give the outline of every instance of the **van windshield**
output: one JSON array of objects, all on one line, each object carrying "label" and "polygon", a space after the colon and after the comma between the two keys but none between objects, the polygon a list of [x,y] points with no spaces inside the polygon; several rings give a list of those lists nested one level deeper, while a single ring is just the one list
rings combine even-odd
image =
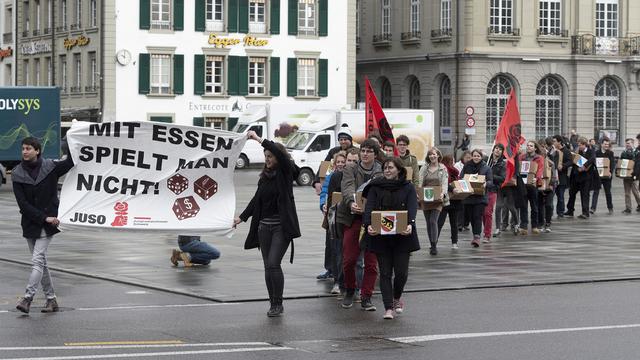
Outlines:
[{"label": "van windshield", "polygon": [[249,125],[247,124],[238,124],[234,130],[234,131],[238,133],[242,133],[246,130]]},{"label": "van windshield", "polygon": [[303,150],[309,142],[312,139],[313,135],[312,133],[302,132],[298,132],[287,142],[286,146],[288,149],[295,150]]}]

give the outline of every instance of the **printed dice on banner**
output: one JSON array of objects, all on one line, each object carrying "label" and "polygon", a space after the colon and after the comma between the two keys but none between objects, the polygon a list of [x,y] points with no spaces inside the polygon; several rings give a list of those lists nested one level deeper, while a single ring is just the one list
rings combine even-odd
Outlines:
[{"label": "printed dice on banner", "polygon": [[187,189],[189,185],[189,180],[183,176],[179,174],[175,174],[167,180],[167,185],[168,189],[169,189],[177,195],[178,195]]},{"label": "printed dice on banner", "polygon": [[194,189],[195,193],[199,195],[202,199],[207,200],[213,196],[218,191],[218,186],[217,182],[210,177],[205,175],[197,179],[194,183]]},{"label": "printed dice on banner", "polygon": [[196,216],[200,210],[200,208],[192,195],[187,197],[179,198],[175,201],[172,209],[178,220],[182,220]]}]

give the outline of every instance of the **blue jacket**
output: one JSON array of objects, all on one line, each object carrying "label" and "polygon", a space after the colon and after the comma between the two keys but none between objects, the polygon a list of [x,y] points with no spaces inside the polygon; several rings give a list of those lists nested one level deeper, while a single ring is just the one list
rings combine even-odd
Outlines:
[{"label": "blue jacket", "polygon": [[322,185],[322,187],[320,195],[320,201],[319,206],[320,204],[320,209],[322,212],[323,205],[326,203],[328,195],[328,190],[330,179],[334,172],[333,172],[326,176],[326,177]]}]

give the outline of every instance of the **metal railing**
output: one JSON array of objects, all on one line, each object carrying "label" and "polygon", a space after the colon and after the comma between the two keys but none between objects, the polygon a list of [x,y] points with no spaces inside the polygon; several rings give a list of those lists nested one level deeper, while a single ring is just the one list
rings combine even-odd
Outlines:
[{"label": "metal railing", "polygon": [[51,33],[52,32],[52,28],[48,27],[49,28],[45,28],[43,32],[43,34],[45,34],[46,35]]},{"label": "metal railing", "polygon": [[520,36],[520,29],[518,28],[504,27],[501,28],[497,27],[489,27],[488,30],[488,34],[494,36],[503,36],[501,35],[510,36]]},{"label": "metal railing", "polygon": [[539,28],[537,30],[537,35],[540,36],[551,36],[564,37],[568,37],[569,35],[569,31],[567,30],[547,29],[543,29]]},{"label": "metal railing", "polygon": [[431,30],[431,38],[435,38],[450,37],[452,36],[453,32],[451,28],[439,28],[441,29],[437,29]]},{"label": "metal railing", "polygon": [[82,91],[82,87],[80,86],[72,86],[74,87],[70,87],[70,93],[80,93]]},{"label": "metal railing", "polygon": [[26,30],[22,32],[22,37],[24,38],[29,37],[30,33],[29,30]]},{"label": "metal railing", "polygon": [[640,36],[632,37],[600,37],[590,34],[571,36],[572,42],[572,54],[577,55],[599,55],[622,56],[640,56]]},{"label": "metal railing", "polygon": [[85,92],[97,92],[99,88],[100,87],[93,85],[95,86],[85,86]]},{"label": "metal railing", "polygon": [[375,43],[386,42],[390,42],[392,39],[392,34],[390,33],[387,33],[383,34],[373,35],[373,42]]},{"label": "metal railing", "polygon": [[70,26],[70,30],[76,30],[81,29],[81,23],[76,23],[78,24],[73,24]]},{"label": "metal railing", "polygon": [[405,32],[401,33],[401,40],[417,40],[421,39],[421,31],[411,31],[409,32]]},{"label": "metal railing", "polygon": [[32,32],[33,36],[37,36],[40,35],[40,30],[38,29],[34,29]]},{"label": "metal railing", "polygon": [[57,26],[56,29],[57,32],[62,32],[67,31],[67,26],[65,25],[61,26]]}]

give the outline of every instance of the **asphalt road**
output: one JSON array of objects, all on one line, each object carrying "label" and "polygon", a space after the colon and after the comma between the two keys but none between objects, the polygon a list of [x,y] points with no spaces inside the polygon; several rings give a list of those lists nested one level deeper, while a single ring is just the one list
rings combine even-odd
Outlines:
[{"label": "asphalt road", "polygon": [[265,302],[231,303],[216,303],[66,274],[54,274],[58,290],[66,295],[62,313],[40,314],[41,301],[36,302],[29,317],[12,309],[16,298],[10,290],[21,287],[28,268],[0,262],[3,284],[0,294],[0,359],[98,359],[103,358],[212,359],[485,359],[489,360],[536,359],[635,359],[640,349],[637,339],[640,332],[639,282],[618,282],[590,284],[414,293],[406,295],[407,311],[393,320],[383,320],[381,311],[364,312],[357,308],[342,310],[334,298],[295,300],[285,301],[285,315],[280,318],[267,318]]}]

